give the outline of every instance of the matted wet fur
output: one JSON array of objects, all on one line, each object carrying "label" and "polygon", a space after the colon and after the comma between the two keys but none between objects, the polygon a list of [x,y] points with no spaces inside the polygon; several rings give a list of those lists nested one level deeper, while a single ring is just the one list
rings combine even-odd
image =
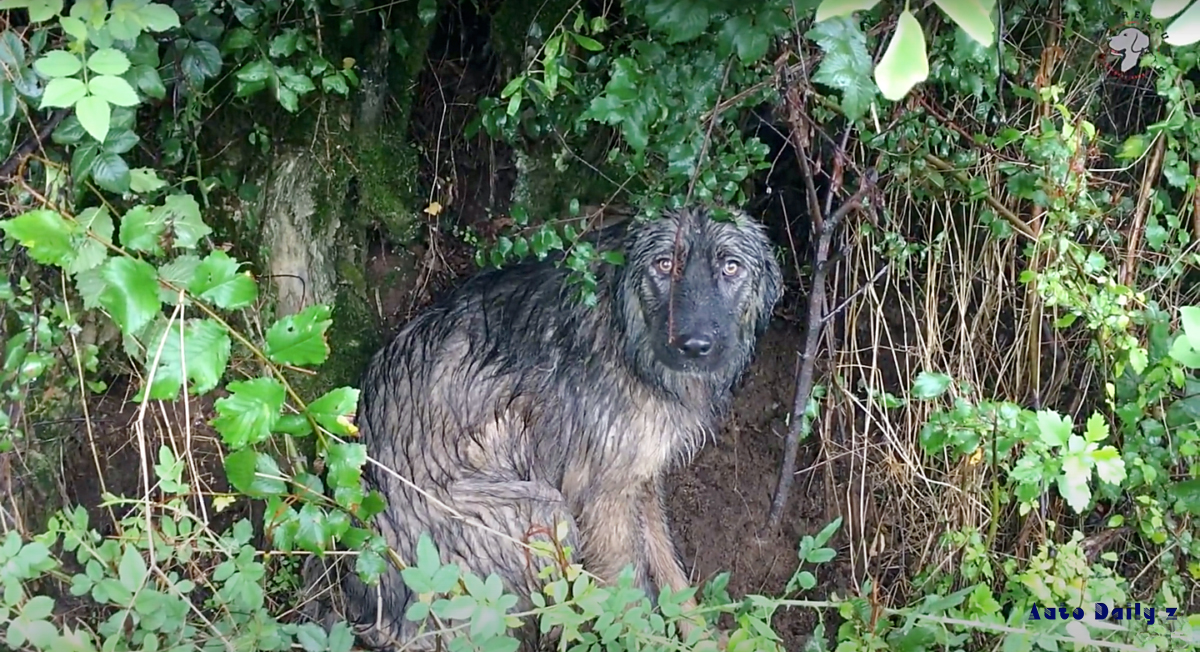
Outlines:
[{"label": "matted wet fur", "polygon": [[[570,525],[568,540],[586,569],[608,583],[615,581],[623,568],[632,565],[636,582],[653,598],[663,585],[677,591],[690,585],[673,544],[662,505],[661,479],[672,464],[688,461],[715,432],[781,294],[782,275],[761,225],[739,212],[732,221],[715,221],[705,208],[686,208],[630,229],[624,239],[626,264],[600,269],[593,308],[575,299],[566,270],[547,260],[481,273],[414,319],[372,360],[363,378],[357,423],[370,456],[472,520],[522,542],[540,528],[551,533],[560,520]],[[496,572],[527,609],[541,561],[517,544],[448,513],[388,473],[368,463],[364,482],[388,498],[388,507],[374,523],[403,560],[413,560],[420,533],[429,531],[445,562],[455,562],[483,577]],[[376,648],[434,649],[433,635],[414,641],[419,625],[403,618],[414,595],[390,566],[377,588],[364,585],[353,572],[341,572],[342,616],[355,625],[363,645]],[[524,649],[538,649],[536,622],[520,631]]]}]

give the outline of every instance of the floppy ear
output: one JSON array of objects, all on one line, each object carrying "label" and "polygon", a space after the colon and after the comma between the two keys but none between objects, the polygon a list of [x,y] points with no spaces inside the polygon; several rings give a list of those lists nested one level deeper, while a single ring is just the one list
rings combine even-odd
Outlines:
[{"label": "floppy ear", "polygon": [[1150,39],[1145,33],[1139,32],[1134,32],[1134,40],[1130,47],[1131,51],[1140,54],[1145,52],[1148,48],[1150,44]]}]

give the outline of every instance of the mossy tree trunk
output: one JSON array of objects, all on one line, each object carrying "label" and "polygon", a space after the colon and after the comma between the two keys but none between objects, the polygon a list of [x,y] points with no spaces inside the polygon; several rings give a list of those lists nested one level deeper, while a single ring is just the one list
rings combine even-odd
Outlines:
[{"label": "mossy tree trunk", "polygon": [[[425,52],[437,20],[424,24],[414,16],[401,28],[374,34],[364,57],[366,64],[359,89],[349,100],[329,104],[319,116],[298,122],[259,173],[261,191],[256,212],[262,227],[260,266],[272,278],[275,318],[295,314],[314,304],[331,304],[333,324],[329,330],[331,356],[316,376],[297,376],[296,381],[308,401],[336,386],[355,385],[368,358],[381,344],[379,320],[372,308],[364,273],[369,233],[379,229],[393,245],[408,245],[420,231],[421,195],[417,188],[417,157],[414,144],[409,142],[408,127],[415,78],[425,59]],[[402,39],[405,47],[395,47],[395,39]]]}]

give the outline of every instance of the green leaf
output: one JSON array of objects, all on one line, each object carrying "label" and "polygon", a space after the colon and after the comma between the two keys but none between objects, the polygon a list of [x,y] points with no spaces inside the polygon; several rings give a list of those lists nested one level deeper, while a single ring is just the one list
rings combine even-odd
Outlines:
[{"label": "green leaf", "polygon": [[1200,369],[1200,352],[1190,344],[1189,340],[1186,333],[1180,333],[1173,341],[1169,354],[1174,359],[1190,369]]},{"label": "green leaf", "polygon": [[327,478],[331,487],[359,487],[362,467],[367,463],[367,453],[364,445],[356,443],[333,443],[326,449],[326,464],[328,471]]},{"label": "green leaf", "polygon": [[139,194],[144,194],[152,192],[166,186],[166,182],[160,179],[155,169],[143,167],[130,169],[130,190]]},{"label": "green leaf", "polygon": [[50,79],[70,77],[78,73],[84,65],[76,55],[65,50],[52,50],[36,60],[33,65],[35,71]]},{"label": "green leaf", "polygon": [[91,78],[88,83],[88,89],[92,95],[102,98],[112,104],[117,106],[130,107],[135,106],[140,102],[134,89],[125,79],[112,75],[98,75]]},{"label": "green leaf", "polygon": [[1101,479],[1105,482],[1118,486],[1126,479],[1127,475],[1124,462],[1117,450],[1110,445],[1092,452],[1092,460]]},{"label": "green leaf", "polygon": [[172,228],[174,232],[174,248],[193,249],[199,244],[200,240],[211,234],[211,228],[206,225],[201,218],[199,205],[191,195],[178,193],[166,197],[163,205],[154,209],[153,218]]},{"label": "green leaf", "polygon": [[188,286],[188,290],[203,300],[210,302],[220,308],[230,310],[243,308],[253,304],[258,298],[258,286],[248,272],[239,274],[239,263],[222,251],[217,250],[210,253],[197,269],[195,274]]},{"label": "green leaf", "polygon": [[35,209],[14,218],[0,222],[0,227],[10,239],[15,240],[28,250],[29,256],[39,263],[56,265],[65,268],[71,263],[75,255],[72,238],[77,228],[75,224],[65,219],[57,212],[46,209]]},{"label": "green leaf", "polygon": [[85,42],[88,40],[88,28],[84,21],[78,18],[71,16],[65,16],[60,18],[59,22],[64,31],[78,41]]},{"label": "green leaf", "polygon": [[128,250],[157,254],[162,252],[159,242],[160,236],[167,226],[162,218],[145,205],[137,205],[131,209],[122,217],[119,230],[119,236],[122,247]]},{"label": "green leaf", "polygon": [[645,4],[644,14],[647,24],[653,29],[666,33],[668,42],[673,44],[691,40],[706,32],[711,19],[708,3],[697,0],[651,0]]},{"label": "green leaf", "polygon": [[858,120],[866,114],[876,93],[876,85],[871,81],[872,58],[866,47],[866,36],[856,22],[844,17],[838,17],[819,23],[807,32],[806,36],[818,44],[825,54],[812,79],[816,82],[842,91],[842,110],[851,121]]},{"label": "green leaf", "polygon": [[1085,440],[1089,442],[1100,442],[1106,439],[1109,434],[1109,430],[1108,423],[1102,414],[1096,412],[1091,415],[1086,423]]},{"label": "green leaf", "polygon": [[21,68],[25,65],[26,52],[22,38],[14,31],[10,29],[0,32],[0,67],[6,67],[11,70],[16,70]]},{"label": "green leaf", "polygon": [[151,31],[160,32],[179,27],[180,23],[178,15],[169,5],[161,3],[150,3],[141,8],[138,13],[145,27]]},{"label": "green leaf", "polygon": [[63,6],[63,0],[32,0],[25,5],[28,10],[30,20],[34,22],[42,22],[47,21],[61,13]]},{"label": "green leaf", "polygon": [[[177,257],[159,268],[160,288],[160,298],[169,305],[176,305],[179,301],[179,292],[164,285],[163,282],[170,283],[173,287],[186,289],[194,276],[201,262],[198,256],[191,254],[184,254]],[[183,301],[187,302],[186,296]]]},{"label": "green leaf", "polygon": [[131,150],[140,140],[136,133],[129,129],[113,129],[110,125],[110,129],[102,144],[102,149],[107,152],[118,154],[123,154]]},{"label": "green leaf", "polygon": [[1057,485],[1060,493],[1076,513],[1082,513],[1087,507],[1091,499],[1091,490],[1089,484],[1091,473],[1091,467],[1081,455],[1066,455],[1063,460],[1063,472],[1057,477]]},{"label": "green leaf", "polygon": [[1193,515],[1200,516],[1200,479],[1190,479],[1172,484],[1168,490],[1169,495],[1183,507],[1188,512]]},{"label": "green leaf", "polygon": [[180,39],[176,42],[181,51],[181,67],[185,77],[194,85],[199,85],[207,79],[213,78],[220,72],[222,64],[220,53],[216,46],[205,41],[199,41],[188,39]]},{"label": "green leaf", "polygon": [[0,79],[0,127],[8,124],[16,114],[20,102],[17,95],[15,87],[11,82],[6,79]]},{"label": "green leaf", "polygon": [[265,378],[229,383],[227,387],[231,394],[216,401],[214,406],[219,415],[211,423],[221,435],[226,444],[236,449],[259,443],[269,438],[285,399],[285,387],[274,378]]},{"label": "green leaf", "polygon": [[892,101],[899,101],[917,84],[924,81],[928,76],[929,71],[924,34],[920,25],[909,10],[905,10],[899,17],[896,30],[884,54],[875,70],[875,80],[885,98]]},{"label": "green leaf", "polygon": [[110,192],[123,194],[129,190],[131,181],[130,171],[126,162],[120,155],[110,152],[101,152],[94,161],[91,167],[91,172],[93,180],[104,189]]},{"label": "green leaf", "polygon": [[127,56],[121,51],[111,48],[98,49],[88,58],[87,67],[99,75],[123,75],[130,67],[130,62]]},{"label": "green leaf", "polygon": [[1040,440],[1048,446],[1053,447],[1061,447],[1066,445],[1072,431],[1072,423],[1069,417],[1062,416],[1056,412],[1048,410],[1037,411],[1037,427]]},{"label": "green leaf", "polygon": [[437,16],[438,4],[436,0],[419,0],[418,5],[418,16],[422,24],[426,26],[430,25]]},{"label": "green leaf", "polygon": [[951,378],[947,374],[940,373],[920,372],[914,382],[913,389],[913,393],[915,397],[927,400],[937,398],[947,391],[951,382]]},{"label": "green leaf", "polygon": [[977,0],[934,0],[935,4],[973,39],[985,48],[992,47],[995,34],[995,27],[990,17],[990,11]]},{"label": "green leaf", "polygon": [[267,454],[258,452],[251,448],[243,448],[226,456],[224,465],[229,482],[238,491],[252,498],[262,499],[285,494],[287,490],[286,482],[275,460]]},{"label": "green leaf", "polygon": [[95,238],[87,235],[87,231],[106,241],[111,242],[114,230],[114,225],[111,215],[105,206],[87,208],[76,217],[76,221],[83,232],[75,236],[74,248],[76,252],[75,258],[66,268],[68,272],[73,275],[98,267],[106,260],[108,252],[104,244]]},{"label": "green leaf", "polygon": [[106,139],[111,122],[111,108],[109,103],[102,98],[93,95],[80,98],[76,105],[76,115],[82,127],[98,142],[102,142]]},{"label": "green leaf", "polygon": [[98,301],[126,335],[135,335],[157,315],[161,313],[161,304],[158,293],[157,272],[153,266],[144,261],[121,257],[111,257],[100,269],[106,286]]},{"label": "green leaf", "polygon": [[121,585],[132,593],[137,593],[142,587],[149,571],[138,547],[133,545],[126,545],[118,567],[118,577]]},{"label": "green leaf", "polygon": [[596,40],[578,33],[572,32],[571,35],[573,39],[579,46],[589,51],[596,52],[602,51],[604,49],[603,45]]},{"label": "green leaf", "polygon": [[166,94],[166,90],[158,71],[154,66],[146,65],[138,65],[133,67],[129,76],[132,83],[145,95],[152,98],[161,100],[165,98]]},{"label": "green leaf", "polygon": [[84,137],[87,133],[82,126],[76,115],[72,114],[65,118],[52,133],[52,139],[54,143],[62,145],[71,145],[78,144]]},{"label": "green leaf", "polygon": [[1162,37],[1165,43],[1177,47],[1189,45],[1200,41],[1200,2],[1196,2],[1181,14],[1167,27],[1166,32]]},{"label": "green leaf", "polygon": [[39,109],[71,107],[87,95],[87,88],[81,80],[69,77],[50,79],[43,92]]},{"label": "green leaf", "polygon": [[1119,160],[1131,160],[1139,158],[1146,152],[1150,143],[1145,134],[1136,134],[1126,139],[1122,144],[1116,155]]},{"label": "green leaf", "polygon": [[319,365],[325,361],[329,353],[329,348],[324,336],[332,321],[329,317],[332,309],[327,305],[318,304],[306,308],[296,315],[288,316],[275,322],[267,332],[265,352],[270,360],[275,363],[298,366],[307,365]]},{"label": "green leaf", "polygon": [[307,411],[317,422],[331,432],[337,435],[351,435],[354,431],[345,417],[354,413],[357,405],[359,390],[348,387],[341,387],[332,390],[309,404]]},{"label": "green leaf", "polygon": [[[186,326],[182,326],[178,320],[170,323],[169,330],[165,319],[159,321],[158,325],[146,338],[146,350],[144,362],[149,379],[151,366],[157,356],[158,362],[148,394],[150,399],[161,400],[176,400],[185,379],[191,381],[190,394],[201,395],[213,390],[219,383],[227,367],[231,351],[231,341],[227,330],[216,321],[206,318],[187,320]],[[180,343],[182,329],[182,350]]]},{"label": "green leaf", "polygon": [[818,5],[814,21],[818,23],[834,17],[848,16],[856,11],[864,11],[872,9],[878,4],[879,0],[824,0]]},{"label": "green leaf", "polygon": [[1193,349],[1200,351],[1200,307],[1192,306],[1185,306],[1180,308],[1180,315],[1183,331],[1187,338]]},{"label": "green leaf", "polygon": [[329,540],[329,533],[324,510],[311,503],[306,503],[300,509],[296,521],[295,543],[303,549],[313,553],[323,552]]},{"label": "green leaf", "polygon": [[349,87],[345,77],[340,74],[330,74],[321,78],[322,91],[336,93],[345,97],[349,92]]},{"label": "green leaf", "polygon": [[767,53],[771,41],[769,33],[753,23],[751,16],[747,15],[740,15],[724,22],[720,34],[720,40],[728,47],[736,50],[739,58],[744,64],[750,64],[758,61]]}]

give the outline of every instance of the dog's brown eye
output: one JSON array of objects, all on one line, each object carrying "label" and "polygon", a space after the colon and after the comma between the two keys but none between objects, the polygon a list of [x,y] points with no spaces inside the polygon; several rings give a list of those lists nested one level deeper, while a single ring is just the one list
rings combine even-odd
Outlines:
[{"label": "dog's brown eye", "polygon": [[727,276],[732,276],[737,274],[740,270],[740,265],[737,261],[729,260],[724,263],[723,269],[723,273]]},{"label": "dog's brown eye", "polygon": [[659,258],[655,263],[655,267],[661,272],[665,274],[671,272],[673,268],[673,262],[671,258]]}]

